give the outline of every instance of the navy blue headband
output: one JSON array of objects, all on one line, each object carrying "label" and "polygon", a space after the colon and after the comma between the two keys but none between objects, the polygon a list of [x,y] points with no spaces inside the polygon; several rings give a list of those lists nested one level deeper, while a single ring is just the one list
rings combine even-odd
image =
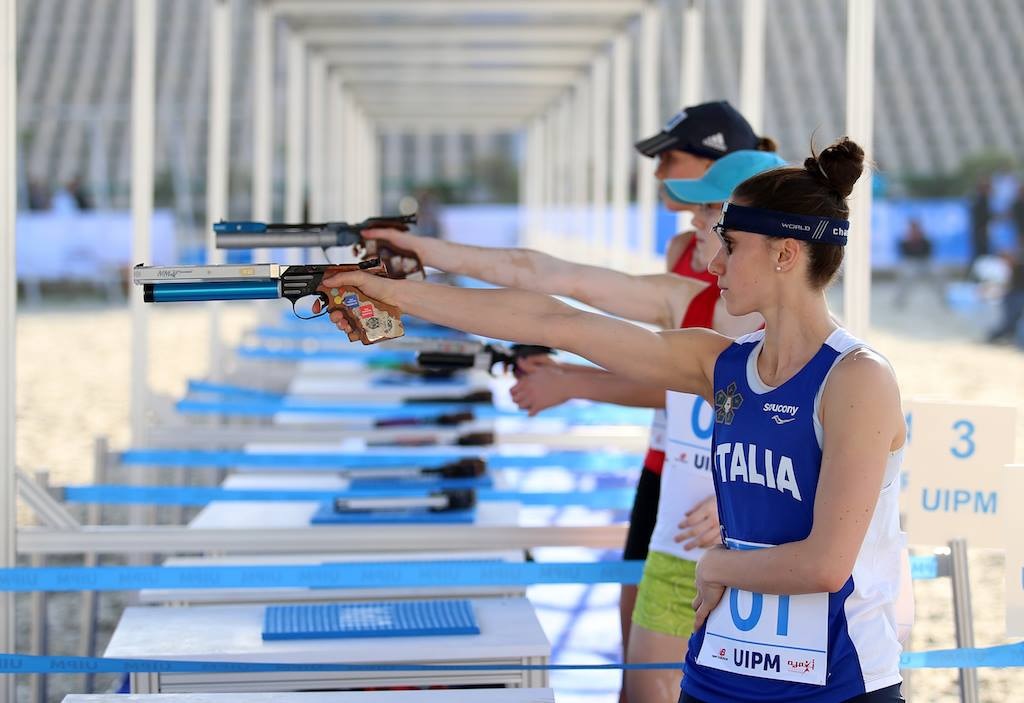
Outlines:
[{"label": "navy blue headband", "polygon": [[798,239],[810,242],[818,242],[846,246],[850,221],[816,216],[809,216],[743,206],[731,203],[725,203],[721,223],[715,227],[716,231],[727,230],[736,230],[772,236]]}]

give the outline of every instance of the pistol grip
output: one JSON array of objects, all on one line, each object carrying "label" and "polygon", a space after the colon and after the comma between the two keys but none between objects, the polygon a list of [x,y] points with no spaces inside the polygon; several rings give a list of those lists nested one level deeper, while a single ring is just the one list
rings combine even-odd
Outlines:
[{"label": "pistol grip", "polygon": [[359,341],[365,345],[403,336],[405,331],[401,321],[401,310],[397,307],[383,303],[367,296],[360,289],[350,286],[328,287],[321,284],[316,290],[326,299],[328,312],[340,311],[353,329],[347,335],[351,342]]}]

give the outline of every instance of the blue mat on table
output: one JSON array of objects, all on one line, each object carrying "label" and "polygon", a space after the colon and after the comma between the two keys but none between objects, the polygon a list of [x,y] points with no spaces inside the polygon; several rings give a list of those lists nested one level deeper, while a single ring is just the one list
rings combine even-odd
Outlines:
[{"label": "blue mat on table", "polygon": [[406,601],[334,604],[310,604],[267,606],[264,617],[263,640],[283,640],[357,638],[444,636],[451,635],[476,635],[480,633],[470,602],[464,599],[439,601]]},{"label": "blue mat on table", "polygon": [[414,508],[395,510],[381,510],[349,512],[336,512],[332,503],[322,503],[311,519],[311,525],[368,524],[471,524],[475,521],[476,512],[475,508],[437,512],[424,508]]}]

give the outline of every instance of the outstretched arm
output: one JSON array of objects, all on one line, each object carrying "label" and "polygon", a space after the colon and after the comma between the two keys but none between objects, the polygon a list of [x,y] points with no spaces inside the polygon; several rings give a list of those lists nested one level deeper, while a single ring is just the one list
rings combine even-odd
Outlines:
[{"label": "outstretched arm", "polygon": [[528,249],[480,247],[421,237],[395,230],[366,230],[364,237],[384,239],[403,249],[415,252],[424,264],[452,273],[465,275],[498,285],[569,297],[615,315],[665,328],[675,327],[680,322],[676,311],[686,309],[693,297],[705,287],[703,283],[671,274],[633,275],[606,268],[579,264]]},{"label": "outstretched arm", "polygon": [[[356,286],[369,296],[400,307],[404,311],[433,322],[480,335],[522,343],[543,345],[576,353],[606,369],[643,383],[709,397],[715,359],[732,340],[707,330],[684,330],[656,333],[625,321],[579,310],[548,296],[514,289],[466,289],[416,281],[386,279],[359,272],[346,272],[323,279],[326,286]],[[330,318],[341,327],[347,325],[338,311]]]},{"label": "outstretched arm", "polygon": [[511,396],[520,408],[528,411],[531,416],[572,399],[583,399],[632,407],[651,408],[662,408],[665,404],[665,388],[641,384],[606,371],[590,367],[568,364],[539,364],[521,376],[511,390]]}]

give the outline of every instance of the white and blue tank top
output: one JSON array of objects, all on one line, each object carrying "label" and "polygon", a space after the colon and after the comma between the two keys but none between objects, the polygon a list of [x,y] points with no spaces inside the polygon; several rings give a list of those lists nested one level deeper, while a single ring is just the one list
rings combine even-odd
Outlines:
[{"label": "white and blue tank top", "polygon": [[[835,703],[901,682],[899,663],[901,647],[897,639],[894,607],[900,587],[901,552],[905,538],[900,530],[898,502],[901,449],[890,454],[877,506],[850,577],[838,592],[779,596],[729,589],[704,626],[691,637],[684,669],[683,690],[706,703],[736,703],[746,701]],[[757,372],[757,361],[764,339],[764,330],[740,338],[721,353],[715,365],[712,469],[724,540],[729,549],[756,549],[802,540],[810,534],[822,457],[821,395],[831,371],[848,353],[867,346],[842,329],[835,330],[805,367],[778,388],[765,385]]]}]

